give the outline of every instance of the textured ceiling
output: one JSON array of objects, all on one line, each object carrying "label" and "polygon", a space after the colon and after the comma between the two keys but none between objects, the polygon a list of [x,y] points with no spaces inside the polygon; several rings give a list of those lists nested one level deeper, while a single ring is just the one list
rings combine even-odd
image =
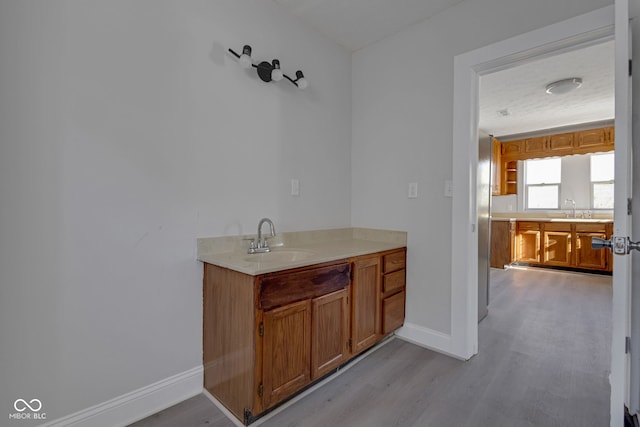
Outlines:
[{"label": "textured ceiling", "polygon": [[284,7],[297,16],[307,24],[314,27],[326,36],[352,51],[357,50],[403,29],[410,25],[424,20],[463,0],[272,0],[276,3]]},{"label": "textured ceiling", "polygon": [[[614,64],[613,41],[542,59],[482,77],[480,81],[480,99],[479,128],[497,136],[512,135],[590,122],[610,120],[614,118]],[[340,45],[354,51],[400,31],[412,24],[425,20],[463,0],[272,0]],[[548,83],[570,77],[582,77],[584,86],[574,92],[563,96],[549,95],[544,90]],[[509,116],[502,116],[499,111],[509,111]]]},{"label": "textured ceiling", "polygon": [[[520,66],[484,76],[480,80],[480,107],[479,128],[496,136],[510,135],[589,122],[614,119],[614,45],[611,41],[600,44],[542,59]],[[564,95],[553,95],[545,93],[547,83],[571,77],[580,77],[584,80],[581,88]],[[499,111],[507,110],[511,114],[503,117]]]}]

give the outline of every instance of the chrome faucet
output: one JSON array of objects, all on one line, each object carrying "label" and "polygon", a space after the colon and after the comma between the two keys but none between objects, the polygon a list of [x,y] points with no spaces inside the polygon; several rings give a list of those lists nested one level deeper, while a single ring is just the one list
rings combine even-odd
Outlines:
[{"label": "chrome faucet", "polygon": [[257,239],[250,242],[248,252],[250,254],[271,252],[268,244],[267,239],[262,237],[262,227],[264,223],[268,223],[270,228],[270,233],[271,237],[275,237],[276,234],[274,225],[272,221],[268,218],[263,218],[259,221],[258,228]]},{"label": "chrome faucet", "polygon": [[[567,203],[571,203],[572,211],[572,216],[573,218],[577,218],[576,213],[576,204],[575,200],[567,198],[564,202],[564,203],[566,207]],[[567,215],[568,217],[568,212]]]}]

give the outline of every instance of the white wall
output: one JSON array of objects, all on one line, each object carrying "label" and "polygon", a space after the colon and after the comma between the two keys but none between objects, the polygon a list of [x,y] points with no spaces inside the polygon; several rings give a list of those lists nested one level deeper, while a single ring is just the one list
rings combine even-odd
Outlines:
[{"label": "white wall", "polygon": [[[76,412],[202,364],[202,265],[195,261],[195,237],[255,232],[259,218],[272,217],[278,231],[349,226],[350,222],[351,54],[296,21],[268,0],[173,1],[169,0],[62,1],[23,1],[0,2],[0,419],[5,419],[17,398],[40,398],[49,420]],[[286,74],[302,68],[311,84],[307,91],[300,91],[286,81],[266,85],[251,71],[242,70],[225,51],[230,47],[240,51],[245,43],[252,45],[257,59],[279,58]],[[300,197],[289,197],[289,179],[300,179]]]},{"label": "white wall", "polygon": [[[445,180],[451,179],[452,155],[453,57],[459,54],[608,5],[613,2],[606,0],[548,0],[533,2],[522,0],[466,0],[428,20],[354,53],[352,62],[353,86],[352,195],[352,221],[354,225],[408,230],[408,283],[407,322],[440,333],[449,334],[451,327],[451,265],[452,200],[443,194]],[[407,182],[419,182],[419,199],[406,199]]]}]

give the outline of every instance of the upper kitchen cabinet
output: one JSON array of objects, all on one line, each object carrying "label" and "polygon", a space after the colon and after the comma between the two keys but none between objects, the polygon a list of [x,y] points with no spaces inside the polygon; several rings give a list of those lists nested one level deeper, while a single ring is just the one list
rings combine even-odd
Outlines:
[{"label": "upper kitchen cabinet", "polygon": [[499,151],[494,144],[494,153],[499,152],[499,159],[493,158],[496,166],[493,177],[494,181],[492,188],[492,195],[498,195],[517,194],[517,161],[523,160],[580,154],[614,151],[614,127],[604,127],[572,132],[558,133],[516,140],[499,142]]},{"label": "upper kitchen cabinet", "polygon": [[574,148],[575,137],[574,133],[564,133],[560,134],[556,134],[549,136],[548,143],[548,152],[554,155],[568,155],[573,154],[572,152]]}]

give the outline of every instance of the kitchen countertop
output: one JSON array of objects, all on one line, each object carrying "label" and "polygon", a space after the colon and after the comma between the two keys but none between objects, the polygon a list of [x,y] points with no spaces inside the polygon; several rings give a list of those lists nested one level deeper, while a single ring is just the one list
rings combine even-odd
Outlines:
[{"label": "kitchen countertop", "polygon": [[203,262],[227,268],[250,275],[256,275],[311,265],[405,247],[407,243],[407,232],[359,228],[335,229],[278,233],[275,238],[269,238],[271,253],[259,254],[247,254],[248,240],[256,235],[199,238],[197,259]]},{"label": "kitchen countertop", "polygon": [[613,219],[609,218],[576,218],[554,217],[545,217],[523,216],[518,216],[515,215],[511,216],[492,216],[491,219],[493,221],[519,221],[542,222],[558,222],[581,223],[613,223]]}]

